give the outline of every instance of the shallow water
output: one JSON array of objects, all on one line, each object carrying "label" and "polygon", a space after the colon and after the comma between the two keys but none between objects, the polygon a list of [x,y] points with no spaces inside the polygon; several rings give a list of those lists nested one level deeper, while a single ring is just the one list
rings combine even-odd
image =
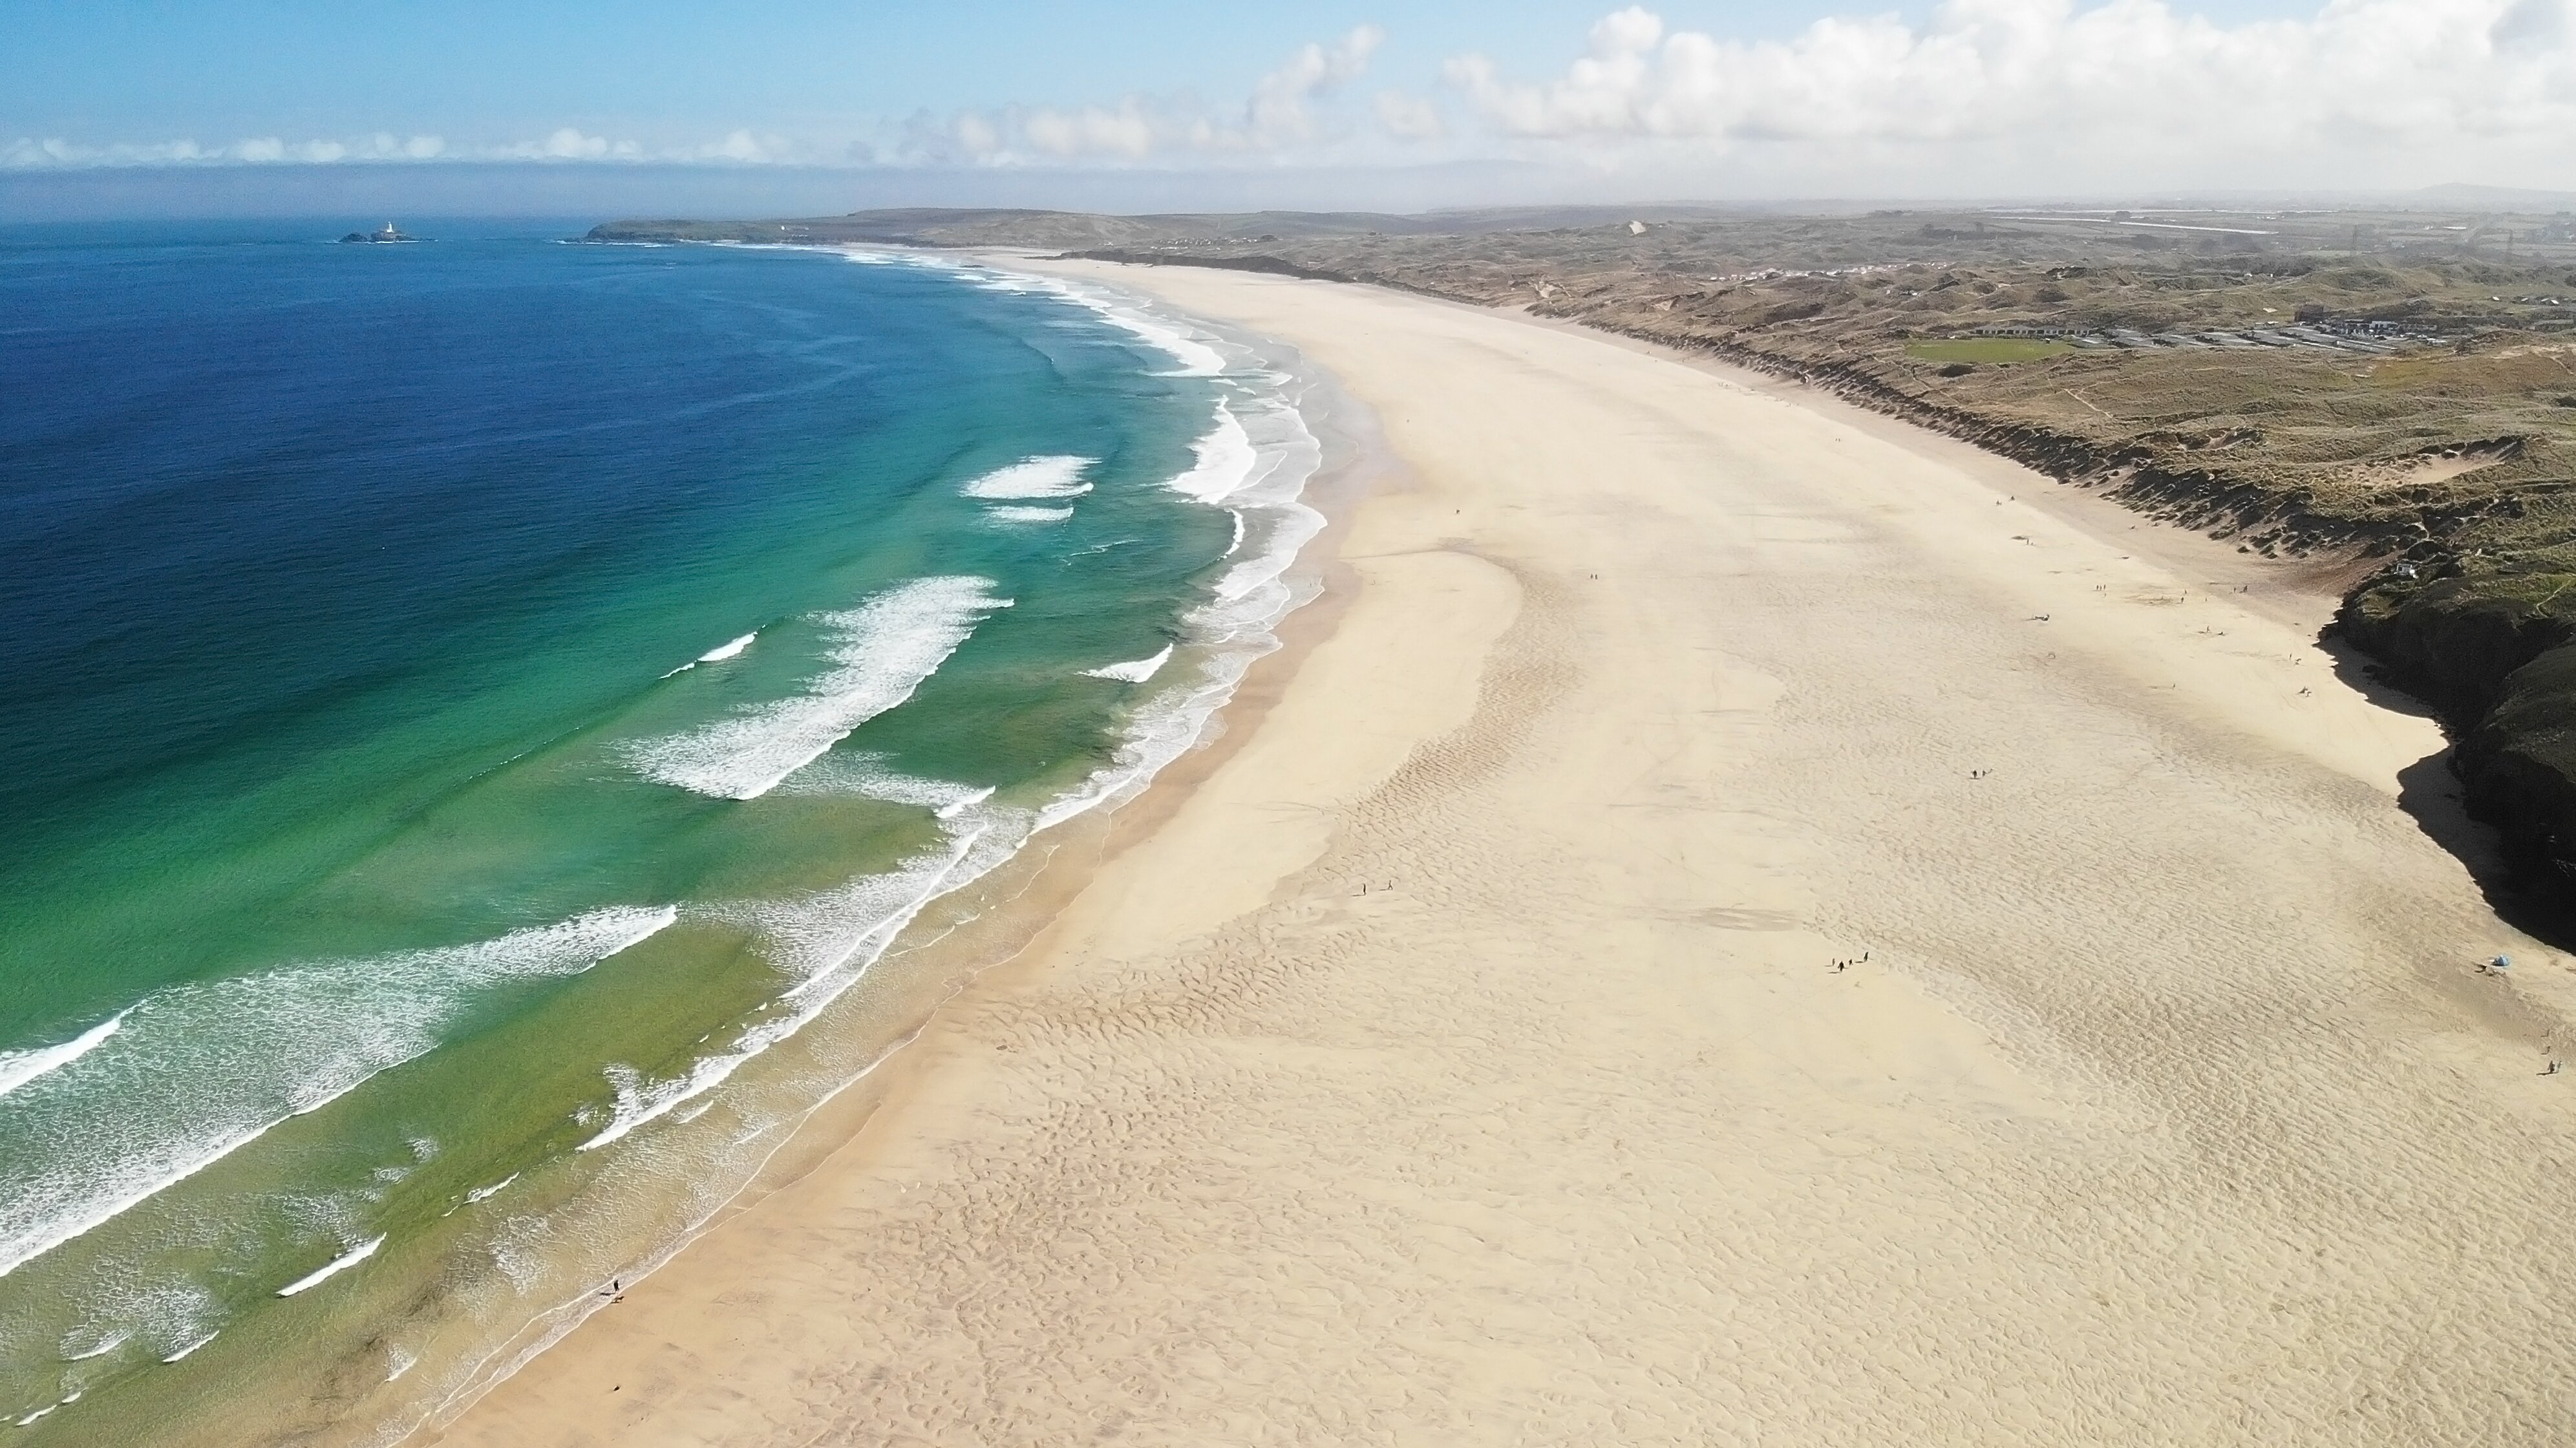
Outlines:
[{"label": "shallow water", "polygon": [[336,226],[1,231],[0,543],[0,840],[0,1410],[73,1442],[264,1383],[398,1413],[406,1392],[431,1402],[513,1329],[667,1240],[740,1181],[794,1110],[862,1060],[815,1046],[756,1091],[748,1067],[836,1008],[902,934],[1006,870],[1033,836],[1127,792],[1194,738],[1293,597],[1281,571],[1316,521],[1294,498],[1317,458],[1285,377],[1228,342],[1105,296],[944,262],[773,250],[578,246],[505,226],[420,223],[420,246],[336,246]]}]

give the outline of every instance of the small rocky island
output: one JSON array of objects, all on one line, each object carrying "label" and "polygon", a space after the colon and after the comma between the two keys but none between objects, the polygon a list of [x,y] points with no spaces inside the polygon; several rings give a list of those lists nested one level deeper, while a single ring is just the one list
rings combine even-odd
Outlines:
[{"label": "small rocky island", "polygon": [[340,239],[343,244],[362,243],[411,243],[421,239],[399,231],[389,220],[381,229],[373,233],[353,232],[346,234]]}]

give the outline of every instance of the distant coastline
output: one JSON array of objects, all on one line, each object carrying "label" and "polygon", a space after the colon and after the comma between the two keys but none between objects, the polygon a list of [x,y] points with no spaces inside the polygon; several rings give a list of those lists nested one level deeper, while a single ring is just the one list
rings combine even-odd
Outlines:
[{"label": "distant coastline", "polygon": [[[1936,207],[1808,216],[1718,207],[1544,207],[1416,214],[1262,212],[1119,216],[1036,210],[918,208],[763,221],[616,221],[594,228],[592,240],[756,240],[1046,249],[1074,259],[1238,271],[1376,286],[1579,325],[1807,384],[2260,556],[2291,561],[2284,575],[2341,596],[2340,635],[2445,718],[2469,811],[2502,834],[2503,858],[2470,860],[2509,906],[2563,939],[2576,937],[2576,766],[2576,599],[2566,587],[2567,493],[2575,463],[2576,231],[2562,215],[2503,216],[2467,209],[2498,200],[2438,190],[2400,201],[2249,220],[2236,231],[2157,232],[2150,213]],[[2347,332],[2411,337],[2403,357]]]}]

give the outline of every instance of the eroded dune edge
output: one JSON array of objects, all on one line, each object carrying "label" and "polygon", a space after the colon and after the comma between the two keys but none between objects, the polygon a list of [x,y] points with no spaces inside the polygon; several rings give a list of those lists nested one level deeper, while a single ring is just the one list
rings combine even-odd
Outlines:
[{"label": "eroded dune edge", "polygon": [[2576,973],[2493,918],[2462,868],[2397,803],[2442,745],[2434,725],[2357,693],[2292,609],[2254,606],[2233,575],[2018,494],[2009,478],[1660,356],[1424,299],[1254,274],[1085,270],[1293,345],[1370,407],[1411,477],[1357,505],[1341,535],[1342,610],[1216,766],[1162,799],[1151,831],[1105,862],[1029,949],[937,1013],[854,1138],[730,1220],[428,1439],[455,1444],[1126,1443],[2557,1443],[2576,1422],[2561,1304],[2576,1299],[2568,1075],[2546,1077]]}]

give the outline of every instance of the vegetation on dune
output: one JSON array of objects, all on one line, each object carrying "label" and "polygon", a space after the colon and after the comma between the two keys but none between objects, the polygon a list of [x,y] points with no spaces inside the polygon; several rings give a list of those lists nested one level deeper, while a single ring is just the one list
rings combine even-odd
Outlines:
[{"label": "vegetation on dune", "polygon": [[1938,364],[2003,365],[2041,360],[2075,350],[2071,343],[2015,338],[1982,338],[1968,337],[1910,342],[1904,345],[1905,354],[1914,359]]}]

